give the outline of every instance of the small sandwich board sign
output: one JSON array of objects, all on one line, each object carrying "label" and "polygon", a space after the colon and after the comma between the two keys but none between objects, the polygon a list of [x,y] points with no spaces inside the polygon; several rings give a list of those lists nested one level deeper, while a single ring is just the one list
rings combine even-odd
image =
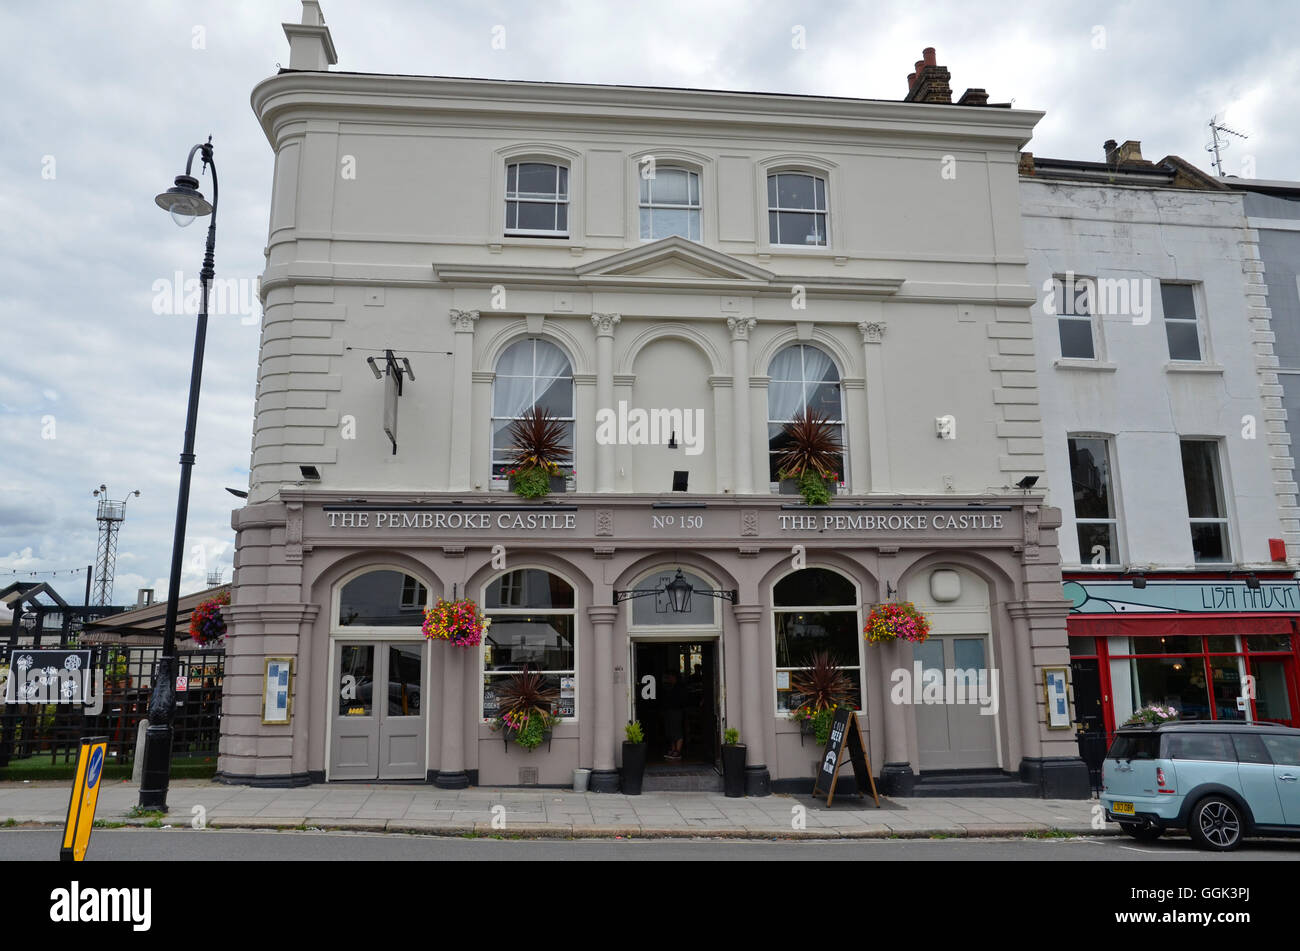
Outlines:
[{"label": "small sandwich board sign", "polygon": [[93,824],[107,750],[107,736],[81,739],[75,778],[71,793],[69,809],[60,854],[61,861],[84,861]]},{"label": "small sandwich board sign", "polygon": [[870,788],[876,807],[880,808],[879,800],[862,736],[856,715],[848,706],[842,706],[836,711],[813,791],[814,798],[825,794],[828,807],[832,803],[839,770],[843,763],[846,751],[851,762],[859,796],[865,796],[865,789]]}]

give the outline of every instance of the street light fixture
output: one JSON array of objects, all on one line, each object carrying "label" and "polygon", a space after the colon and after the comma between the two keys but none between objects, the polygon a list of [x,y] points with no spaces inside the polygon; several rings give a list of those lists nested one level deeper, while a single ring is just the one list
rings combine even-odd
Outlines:
[{"label": "street light fixture", "polygon": [[[209,286],[214,276],[214,257],[218,196],[218,181],[210,135],[206,143],[193,146],[187,159],[185,174],[175,177],[175,185],[155,198],[156,205],[169,213],[178,226],[185,227],[198,217],[211,215],[201,273],[201,302],[197,319],[183,449],[180,458],[181,471],[164,630],[164,640],[149,705],[139,795],[139,808],[166,811],[175,709],[175,678],[177,666],[175,634],[192,468],[195,459],[194,447],[208,311]],[[212,169],[212,200],[210,205],[198,190],[198,180],[190,174],[195,154],[200,154],[203,170]]]}]

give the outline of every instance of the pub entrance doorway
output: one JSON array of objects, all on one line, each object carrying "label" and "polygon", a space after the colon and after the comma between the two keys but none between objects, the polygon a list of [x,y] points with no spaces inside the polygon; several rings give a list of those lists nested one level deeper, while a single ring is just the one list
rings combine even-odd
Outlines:
[{"label": "pub entrance doorway", "polygon": [[721,752],[718,654],[716,640],[701,640],[687,642],[639,641],[634,644],[635,662],[635,715],[645,733],[648,766],[688,764],[718,766]]}]

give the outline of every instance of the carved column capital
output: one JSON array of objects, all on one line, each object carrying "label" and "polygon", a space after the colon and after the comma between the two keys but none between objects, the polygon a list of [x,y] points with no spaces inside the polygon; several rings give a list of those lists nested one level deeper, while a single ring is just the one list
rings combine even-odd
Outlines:
[{"label": "carved column capital", "polygon": [[858,329],[862,335],[863,343],[882,343],[886,328],[886,322],[882,321],[864,321],[857,324]]},{"label": "carved column capital", "polygon": [[462,310],[453,308],[449,310],[449,319],[456,333],[472,333],[474,329],[474,324],[479,318],[480,314],[479,310]]},{"label": "carved column capital", "polygon": [[743,340],[747,341],[751,330],[755,327],[757,322],[756,318],[748,317],[734,318],[736,317],[727,317],[727,326],[731,334],[732,340]]},{"label": "carved column capital", "polygon": [[606,336],[611,337],[614,335],[614,328],[621,320],[621,316],[616,313],[593,313],[591,317],[591,321],[596,330],[597,337],[602,337]]}]

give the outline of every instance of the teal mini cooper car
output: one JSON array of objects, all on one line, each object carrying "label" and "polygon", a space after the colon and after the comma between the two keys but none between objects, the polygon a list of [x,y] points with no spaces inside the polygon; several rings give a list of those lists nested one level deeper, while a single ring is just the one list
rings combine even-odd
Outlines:
[{"label": "teal mini cooper car", "polygon": [[1129,726],[1118,729],[1103,764],[1101,801],[1108,821],[1117,822],[1126,833],[1140,840],[1154,840],[1170,829],[1185,829],[1198,847],[1218,851],[1232,850],[1248,835],[1300,835],[1300,730],[1275,724],[1215,721],[1174,721],[1152,726]]}]

